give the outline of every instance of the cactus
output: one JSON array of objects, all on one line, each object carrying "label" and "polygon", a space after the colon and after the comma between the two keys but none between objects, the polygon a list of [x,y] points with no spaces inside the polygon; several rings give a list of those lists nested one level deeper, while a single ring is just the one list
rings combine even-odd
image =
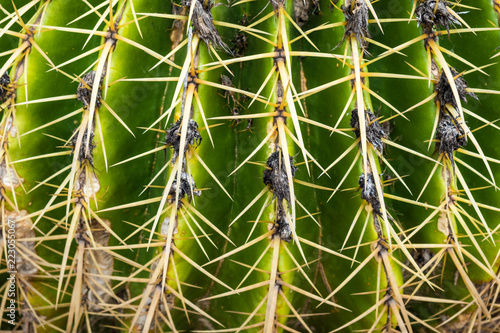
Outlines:
[{"label": "cactus", "polygon": [[0,101],[1,105],[0,196],[2,225],[0,242],[1,330],[33,332],[127,331],[132,332],[353,332],[494,332],[499,330],[498,293],[500,207],[498,128],[500,92],[500,67],[497,63],[500,3],[495,0],[459,1],[428,0],[240,1],[185,0],[181,2],[148,0],[0,0]]}]

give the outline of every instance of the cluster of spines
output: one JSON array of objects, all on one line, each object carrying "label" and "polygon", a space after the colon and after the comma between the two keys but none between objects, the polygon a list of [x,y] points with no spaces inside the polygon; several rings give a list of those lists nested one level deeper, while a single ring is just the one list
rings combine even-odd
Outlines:
[{"label": "cluster of spines", "polygon": [[[448,34],[458,32],[460,29],[450,30],[450,26],[464,25],[469,28],[466,22],[450,7],[448,2],[426,0],[417,4],[415,15],[423,30],[424,45],[428,58],[428,77],[434,81],[434,100],[436,107],[436,116],[432,132],[435,136],[436,148],[439,154],[436,164],[419,196],[421,196],[434,172],[440,170],[442,186],[445,190],[442,201],[434,204],[438,207],[431,215],[439,214],[435,228],[444,234],[442,249],[425,264],[424,268],[428,270],[428,276],[444,261],[445,256],[450,258],[471,297],[472,301],[469,306],[474,303],[477,308],[471,315],[473,319],[472,323],[463,325],[469,329],[474,329],[476,319],[480,322],[485,318],[490,318],[490,311],[487,307],[487,296],[473,282],[467,273],[467,266],[464,256],[470,259],[493,280],[497,279],[493,266],[495,258],[488,258],[476,239],[476,235],[470,230],[469,225],[475,224],[479,233],[493,241],[492,232],[474,198],[467,182],[464,178],[460,166],[455,163],[455,151],[466,145],[468,140],[472,141],[485,165],[491,180],[484,177],[492,186],[497,187],[489,163],[472,131],[468,128],[462,103],[467,103],[467,95],[477,99],[475,93],[481,93],[482,89],[470,89],[462,76],[474,71],[483,71],[459,56],[438,45],[438,27],[445,28]],[[451,56],[466,65],[474,67],[471,71],[460,73],[448,64],[445,55]],[[459,228],[464,231],[472,246],[477,250],[479,257],[474,258],[458,238]],[[464,202],[473,206],[479,220],[464,211],[459,202]],[[446,324],[457,318],[453,314],[442,325]],[[467,198],[460,198],[461,192],[465,192]],[[419,285],[413,293],[418,293]],[[463,161],[458,159],[463,166]]]},{"label": "cluster of spines", "polygon": [[[352,74],[343,80],[351,82],[356,101],[353,116],[352,126],[355,130],[356,138],[359,139],[353,147],[359,144],[361,149],[359,155],[363,157],[361,163],[363,172],[359,178],[359,184],[361,191],[361,198],[367,202],[362,205],[371,206],[372,210],[366,217],[372,221],[378,237],[375,243],[373,257],[380,259],[386,276],[385,283],[389,286],[386,293],[372,310],[378,311],[378,304],[385,304],[384,311],[391,312],[397,317],[397,321],[402,331],[406,327],[411,330],[408,319],[398,317],[400,312],[404,318],[407,314],[398,291],[400,287],[391,276],[392,265],[388,256],[392,249],[391,240],[395,240],[400,249],[404,249],[392,228],[384,200],[382,189],[383,184],[379,175],[380,171],[375,157],[382,158],[382,148],[384,144],[390,144],[369,106],[370,102],[363,97],[363,91],[367,91],[376,96],[365,83],[365,79],[369,77],[362,64],[363,48],[368,44],[369,36],[364,25],[367,21],[369,3],[362,1],[348,1],[343,8],[347,21],[345,38],[347,42],[346,53],[350,53],[349,57],[345,56],[343,61],[351,60]],[[274,150],[268,159],[267,168],[264,175],[264,182],[268,186],[267,190],[272,192],[275,200],[274,211],[275,220],[270,231],[272,242],[279,246],[287,246],[284,242],[294,240],[300,245],[300,238],[296,235],[294,225],[296,220],[294,188],[292,180],[295,174],[295,167],[289,157],[289,149],[286,142],[287,133],[296,142],[302,152],[305,160],[309,155],[305,148],[300,132],[299,120],[303,119],[296,114],[292,95],[305,96],[309,93],[297,94],[289,78],[290,54],[288,43],[280,46],[280,34],[287,33],[283,25],[278,30],[276,48],[274,56],[276,76],[284,77],[286,79],[277,79],[275,83],[276,91],[276,109],[273,115],[273,130],[266,136],[266,140],[271,140]],[[191,146],[189,152],[196,156],[196,152],[193,151],[197,136],[192,124],[192,109],[189,103],[196,99],[196,86],[200,81],[197,77],[196,72],[198,68],[192,55],[190,60],[185,62],[183,67],[186,80],[181,76],[179,81],[188,83],[177,90],[178,96],[175,96],[169,110],[171,114],[177,105],[181,105],[181,117],[170,129],[178,127],[179,131],[171,131],[180,134],[181,139],[178,143],[177,156],[172,158],[173,169],[161,200],[173,213],[169,213],[160,206],[159,212],[151,222],[156,226],[163,217],[163,222],[160,227],[162,235],[167,235],[165,246],[161,250],[166,252],[163,265],[163,273],[170,269],[169,259],[172,254],[170,245],[174,244],[174,236],[178,221],[177,211],[182,211],[184,205],[190,207],[190,199],[200,193],[196,188],[192,177],[189,171],[186,155],[188,146]],[[439,117],[436,122],[436,137],[440,142],[440,156],[447,158],[450,163],[445,166],[448,173],[445,177],[447,187],[452,184],[448,181],[454,177],[453,151],[463,144],[467,129],[456,125],[461,123],[459,117],[454,114],[450,116],[446,114],[449,107],[444,108],[443,114],[441,110],[447,104],[451,104],[460,117],[460,94],[459,83],[460,76],[456,76],[453,69],[449,68],[447,64],[442,64],[443,57],[436,42],[436,33],[429,26],[429,13],[422,13],[421,6],[416,6],[416,16],[425,18],[421,23],[424,27],[424,37],[428,53],[436,56],[443,67],[439,82],[443,81],[441,88],[448,82],[452,84],[448,92],[456,102],[443,103],[444,99],[439,96],[441,89],[436,88],[436,99],[440,102]],[[275,269],[279,260],[279,255],[276,251],[273,255],[273,268],[270,273],[269,293],[267,297],[268,307],[264,324],[264,330],[271,331],[284,325],[274,319],[276,300],[282,286],[277,282],[281,273]],[[92,163],[92,134],[86,135],[89,131],[93,131],[94,121],[87,121],[85,130],[77,131],[76,140],[72,141],[72,152],[79,162],[82,170],[91,169]],[[212,6],[196,2],[197,6],[190,7],[188,16],[194,20],[200,20],[199,15],[208,15]],[[204,33],[198,25],[199,38],[203,39],[208,47],[215,51],[210,45],[220,46],[224,48],[219,39],[213,40],[213,28],[209,28],[208,32]],[[172,305],[171,297],[167,297],[159,314],[164,320],[171,329],[176,329],[168,311]],[[272,3],[280,25],[285,21],[285,10],[282,2],[274,1]],[[87,102],[86,108],[96,111],[98,107],[100,89],[92,89],[91,100],[95,103]],[[191,54],[197,55],[197,46],[192,50],[192,45],[197,43],[196,33],[191,35],[187,44]],[[155,279],[160,276],[163,283],[167,280],[167,276],[161,275],[158,261],[152,264]],[[273,173],[277,170],[286,176],[287,188],[286,184],[273,181]],[[294,137],[286,126],[286,117],[291,118],[298,137]],[[78,224],[71,225],[77,229],[77,235],[83,235],[86,228],[80,219]],[[447,15],[452,15],[448,9],[444,9],[438,6],[447,6],[444,2],[434,1],[433,3]],[[405,253],[417,272],[416,276],[425,281],[420,270],[409,256]],[[149,321],[147,325],[141,327],[141,330],[147,330],[154,318],[148,313],[144,322]],[[173,146],[175,156],[175,139],[169,138],[167,129],[166,145]],[[73,181],[77,186],[82,179],[87,179],[86,173],[81,173]],[[106,57],[100,57],[98,68],[103,71],[105,67]],[[159,301],[167,289],[162,285],[155,300]],[[111,53],[114,46],[106,41],[104,50]],[[149,298],[154,299],[151,294],[145,293],[142,303],[147,303]],[[85,262],[82,251],[76,263],[81,264]],[[182,297],[179,283],[173,283],[178,285],[178,289],[169,289],[170,293],[179,292]],[[139,306],[138,316],[145,312],[143,304]],[[227,66],[229,62],[223,61],[219,58],[218,65]],[[84,241],[82,237],[77,237],[77,241],[83,244],[89,241]],[[391,326],[391,319],[389,314],[385,325]],[[76,189],[81,190],[85,189],[85,184],[80,184]],[[299,320],[300,316],[290,306],[290,309]],[[255,95],[250,94],[252,98],[260,99],[259,92]],[[285,105],[292,108],[291,113],[286,112]],[[480,156],[487,164],[485,155],[480,152]],[[149,240],[151,241],[155,227],[153,226]],[[466,92],[473,93],[474,91],[464,87]],[[85,78],[81,78],[83,85],[87,85]],[[353,18],[358,21],[352,24],[349,20]],[[99,77],[93,81],[100,85]],[[355,16],[358,12],[362,14],[361,18]],[[445,142],[451,138],[457,142]],[[460,22],[453,18],[450,23]],[[162,61],[168,62],[166,57],[162,57]],[[396,52],[400,49],[393,49],[390,53]],[[78,205],[79,201],[74,199],[74,204]],[[446,203],[444,208],[448,209],[450,205]],[[450,247],[444,247],[448,251],[452,251]],[[67,191],[69,196],[74,191]],[[437,63],[433,60],[429,67],[433,64]],[[453,197],[447,196],[446,201]],[[206,6],[206,9],[196,8]],[[111,16],[114,10],[109,10]],[[156,307],[150,307],[154,312]],[[429,78],[432,73],[429,69]],[[182,89],[182,98],[179,96]],[[64,263],[61,272],[65,269]],[[449,25],[444,26],[449,30]],[[93,181],[89,184],[92,188]],[[295,263],[300,271],[300,266]],[[278,168],[275,167],[278,160]],[[422,4],[427,5],[425,0]],[[244,92],[234,89],[240,93]],[[487,266],[489,261],[485,260]],[[475,89],[476,93],[481,92]],[[452,214],[457,214],[454,210]],[[190,211],[196,214],[194,210]],[[165,113],[170,116],[169,112]]]},{"label": "cluster of spines", "polygon": [[[20,46],[14,53],[23,53],[16,61],[21,65],[14,66],[19,75],[23,75],[22,69],[28,67],[28,56],[33,45],[47,59],[50,66],[63,74],[80,83],[75,94],[68,96],[57,96],[38,101],[29,101],[27,91],[32,82],[27,82],[27,75],[23,76],[26,91],[23,97],[28,101],[21,104],[31,104],[76,98],[82,102],[83,108],[21,135],[26,135],[62,121],[82,112],[82,121],[68,140],[63,140],[65,148],[70,148],[64,152],[32,157],[14,161],[20,163],[30,160],[67,155],[72,155],[72,162],[32,188],[31,192],[42,185],[53,185],[48,182],[63,172],[70,170],[69,174],[60,185],[55,185],[57,190],[42,210],[28,214],[19,213],[16,219],[16,224],[29,223],[33,217],[37,217],[33,227],[43,218],[57,224],[46,233],[41,232],[43,236],[37,238],[37,245],[61,238],[56,234],[60,228],[66,231],[64,251],[56,252],[57,256],[61,253],[62,259],[59,265],[46,262],[42,260],[33,260],[33,265],[47,265],[58,272],[42,270],[49,280],[37,279],[27,298],[33,299],[42,310],[62,308],[69,307],[66,322],[66,331],[76,331],[83,321],[90,330],[89,312],[103,311],[107,302],[116,297],[113,293],[110,281],[110,277],[113,271],[113,256],[97,247],[107,246],[110,234],[121,240],[111,228],[108,220],[100,218],[95,212],[98,208],[98,201],[105,191],[100,191],[100,180],[97,172],[107,171],[106,156],[99,155],[98,159],[105,161],[105,165],[99,165],[99,171],[94,164],[95,155],[94,132],[98,130],[103,154],[105,154],[104,141],[99,111],[102,105],[130,131],[104,100],[101,91],[104,78],[108,87],[108,68],[117,41],[116,36],[125,6],[121,6],[117,16],[113,16],[113,9],[107,8],[110,15],[107,29],[102,35],[105,40],[103,45],[83,55],[87,55],[103,50],[96,62],[97,68],[79,78],[67,74],[58,68],[79,59],[72,59],[56,67],[35,42],[35,34],[44,30],[44,15],[50,0],[40,6]],[[37,323],[52,328],[59,324],[52,323],[53,319],[43,321],[33,307],[29,306],[33,314],[24,316],[21,325],[28,325],[30,318],[36,318]],[[62,207],[67,210],[62,220],[53,219],[48,214]],[[26,29],[21,17],[30,7],[26,6],[15,12],[12,22],[19,20]],[[41,295],[36,289],[46,285],[55,290],[54,295]],[[70,255],[73,239],[78,245],[74,256]],[[67,304],[63,302],[68,294],[68,288],[71,288],[71,302]],[[92,32],[69,28],[68,31],[93,34]],[[14,58],[10,57],[4,67],[8,68]],[[59,197],[67,197],[61,202],[54,201]],[[66,31],[63,27],[50,28]],[[25,207],[27,199],[21,203]],[[55,287],[52,281],[58,281]],[[23,309],[27,306],[22,302]],[[34,1],[29,5],[35,5]],[[69,260],[73,261],[68,265]]]},{"label": "cluster of spines", "polygon": [[[38,257],[34,241],[35,235],[33,221],[25,216],[29,215],[26,210],[18,208],[18,194],[15,190],[20,187],[25,190],[22,185],[24,181],[18,174],[11,158],[10,149],[11,141],[19,139],[19,135],[16,115],[18,100],[18,89],[22,89],[21,81],[26,80],[27,75],[26,64],[33,49],[40,51],[40,47],[34,42],[33,36],[38,30],[37,24],[39,24],[43,16],[43,6],[35,14],[29,22],[24,22],[20,15],[30,9],[35,4],[29,4],[16,10],[6,23],[6,28],[2,32],[0,36],[5,34],[14,36],[22,39],[21,45],[6,53],[11,54],[0,70],[0,110],[2,114],[0,125],[0,189],[1,219],[0,242],[0,258],[12,280],[14,275],[13,285],[17,288],[14,293],[17,297],[19,313],[32,322],[32,327],[42,322],[40,318],[30,301],[30,296],[38,286],[32,283],[32,277],[50,266],[42,258]],[[1,315],[6,314],[8,294],[13,292],[4,283],[3,298],[0,308]],[[11,26],[17,23],[22,27],[22,32],[16,33],[6,30]],[[17,240],[17,244],[12,242],[12,233],[14,229]],[[23,241],[31,238],[31,241]],[[14,325],[19,326],[20,322]],[[27,87],[25,91],[27,96]]]}]

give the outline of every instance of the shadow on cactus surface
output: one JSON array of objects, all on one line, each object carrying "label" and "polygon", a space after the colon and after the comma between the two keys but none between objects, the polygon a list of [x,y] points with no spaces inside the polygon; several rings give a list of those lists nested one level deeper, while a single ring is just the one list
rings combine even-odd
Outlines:
[{"label": "shadow on cactus surface", "polygon": [[0,243],[0,331],[26,332],[500,332],[500,247],[496,245],[500,237],[500,66],[498,62],[500,1],[494,0],[333,0],[236,0],[231,2],[206,0],[161,1],[153,0],[0,0],[0,204],[2,224]]}]

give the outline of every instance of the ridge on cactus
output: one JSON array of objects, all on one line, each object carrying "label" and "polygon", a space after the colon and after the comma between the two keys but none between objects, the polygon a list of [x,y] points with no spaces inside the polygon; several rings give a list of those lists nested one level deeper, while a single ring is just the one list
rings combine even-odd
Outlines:
[{"label": "ridge on cactus", "polygon": [[245,0],[223,1],[201,0],[0,0],[0,294],[1,332],[427,332],[500,332],[499,288],[500,282],[500,125],[499,0],[378,0]]}]

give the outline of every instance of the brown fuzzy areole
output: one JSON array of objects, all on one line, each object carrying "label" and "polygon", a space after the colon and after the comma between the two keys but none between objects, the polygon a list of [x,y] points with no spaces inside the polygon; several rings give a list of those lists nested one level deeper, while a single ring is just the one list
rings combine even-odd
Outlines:
[{"label": "brown fuzzy areole", "polygon": [[[171,203],[175,202],[176,196],[176,192],[179,191],[179,199],[186,197],[188,198],[188,201],[191,201],[193,195],[200,197],[201,191],[196,189],[196,185],[193,176],[183,171],[180,178],[180,187],[177,186],[177,174],[176,174],[173,182],[171,187],[169,191],[170,199]],[[180,207],[180,202],[179,205]]]},{"label": "brown fuzzy areole", "polygon": [[[165,144],[169,146],[174,149],[172,161],[175,162],[180,154],[179,150],[180,150],[181,131],[182,117],[177,121],[173,125],[172,123],[166,133],[165,140]],[[190,146],[198,146],[201,142],[202,138],[198,130],[198,125],[195,120],[190,119],[188,125],[186,137],[186,141],[183,154],[183,156]]]},{"label": "brown fuzzy areole", "polygon": [[439,142],[436,148],[439,147],[439,153],[441,154],[445,153],[448,157],[454,167],[453,152],[459,148],[466,145],[467,141],[464,131],[456,119],[454,119],[447,113],[441,112],[436,133],[436,138]]},{"label": "brown fuzzy areole", "polygon": [[361,48],[366,48],[368,44],[365,39],[370,37],[368,29],[369,9],[364,0],[346,0],[344,4],[341,7],[347,22],[345,28],[345,32],[342,40],[339,45],[343,43],[346,39],[352,35],[355,35],[356,39]]},{"label": "brown fuzzy areole", "polygon": [[[452,89],[446,74],[442,71],[438,82],[435,86],[435,91],[438,93],[435,100],[440,102],[441,107],[443,107],[447,104],[452,104],[456,109],[457,105]],[[456,70],[451,67],[449,67],[452,75],[455,79],[454,80],[460,99],[465,103],[467,103],[467,95],[472,97],[478,100],[477,96],[471,92],[467,92],[468,85],[463,76],[459,74]]]},{"label": "brown fuzzy areole", "polygon": [[[282,205],[283,199],[290,203],[290,191],[287,173],[283,154],[281,150],[279,150],[272,153],[268,159],[266,164],[268,168],[264,170],[263,175],[263,182],[270,187],[270,191],[272,192],[278,203],[278,207],[282,210]],[[296,172],[298,168],[293,165],[293,157],[289,156],[290,163],[291,167],[292,178],[294,177]]]},{"label": "brown fuzzy areole", "polygon": [[[367,140],[381,153],[383,153],[384,143],[382,142],[382,138],[387,138],[387,135],[382,128],[378,120],[374,120],[377,118],[369,109],[365,110],[365,114],[368,115],[369,120],[365,118]],[[358,114],[358,110],[354,109],[351,113],[351,117],[350,126],[354,128],[354,132],[357,138],[361,137],[360,136],[359,121]]]},{"label": "brown fuzzy areole", "polygon": [[[96,71],[93,70],[83,75],[81,79],[84,81],[79,84],[77,91],[77,99],[81,101],[86,109],[90,107],[92,93],[93,85],[95,79]],[[96,104],[96,109],[98,109],[101,105],[100,99],[102,98],[100,86],[97,93]],[[105,73],[103,72],[99,85],[101,85],[104,78]]]},{"label": "brown fuzzy areole", "polygon": [[434,28],[438,26],[445,27],[449,33],[449,26],[452,24],[456,24],[461,25],[460,21],[457,20],[448,10],[448,2],[441,0],[425,0],[419,4],[415,11],[415,16],[419,25],[422,25],[424,32],[428,34],[432,34]]},{"label": "brown fuzzy areole", "polygon": [[10,77],[7,72],[3,72],[5,73],[0,77],[0,102],[4,102],[8,91],[8,86],[10,83],[11,82]]},{"label": "brown fuzzy areole", "polygon": [[[96,147],[94,142],[94,138],[95,134],[91,129],[90,136],[88,154],[87,152],[87,148],[85,144],[87,141],[89,135],[87,127],[85,127],[81,145],[80,144],[80,149],[78,153],[78,161],[82,164],[85,160],[93,167],[93,151]],[[74,154],[77,143],[78,137],[78,133],[74,133],[73,137],[71,138],[70,145],[72,149],[72,154]],[[92,125],[92,129],[95,127]]]},{"label": "brown fuzzy areole", "polygon": [[[283,154],[281,150],[277,150],[271,154],[267,161],[267,169],[264,170],[263,175],[263,182],[270,187],[269,188],[276,200],[276,213],[274,226],[275,234],[279,235],[280,239],[286,242],[290,242],[292,239],[292,231],[290,227],[290,224],[287,218],[285,208],[283,204],[283,199],[290,203],[290,190],[286,168]],[[289,156],[291,168],[292,178],[294,177],[298,168],[293,165],[293,157]]]},{"label": "brown fuzzy areole", "polygon": [[244,56],[248,48],[248,43],[246,34],[242,32],[238,32],[234,34],[234,39],[230,41],[233,43],[233,46],[230,53],[231,53],[236,57],[240,57]]},{"label": "brown fuzzy areole", "polygon": [[[274,110],[277,113],[274,117],[273,124],[277,126],[277,119],[281,119],[286,126],[287,121],[287,117],[283,114],[286,110],[286,108],[283,103],[283,99],[285,98],[284,93],[284,91],[281,79],[278,79],[276,85],[276,105],[277,105]],[[276,136],[276,143],[279,144],[279,138],[280,137]],[[275,57],[275,64],[277,64],[277,61]]]},{"label": "brown fuzzy areole", "polygon": [[294,7],[295,20],[298,26],[301,27],[308,22],[309,18],[309,8],[311,4],[312,3],[308,0],[295,0],[293,1]]},{"label": "brown fuzzy areole", "polygon": [[[192,17],[192,20],[195,32],[202,41],[204,41],[208,48],[210,44],[216,47],[224,50],[228,53],[231,53],[227,45],[223,42],[221,37],[218,31],[213,22],[213,18],[211,10],[215,5],[211,0],[206,1],[206,8],[204,5],[204,0],[195,0],[195,6]],[[188,13],[193,0],[183,0],[183,5],[189,8]]]},{"label": "brown fuzzy areole", "polygon": [[374,177],[373,173],[369,173],[367,178],[363,172],[359,178],[358,183],[361,187],[362,191],[361,192],[361,198],[365,200],[372,205],[373,210],[376,215],[381,215],[381,206],[377,191]]},{"label": "brown fuzzy areole", "polygon": [[290,227],[290,225],[286,217],[286,213],[283,208],[278,205],[278,213],[276,217],[274,226],[275,232],[275,233],[279,235],[280,239],[286,242],[290,242],[292,239],[292,231]]}]

